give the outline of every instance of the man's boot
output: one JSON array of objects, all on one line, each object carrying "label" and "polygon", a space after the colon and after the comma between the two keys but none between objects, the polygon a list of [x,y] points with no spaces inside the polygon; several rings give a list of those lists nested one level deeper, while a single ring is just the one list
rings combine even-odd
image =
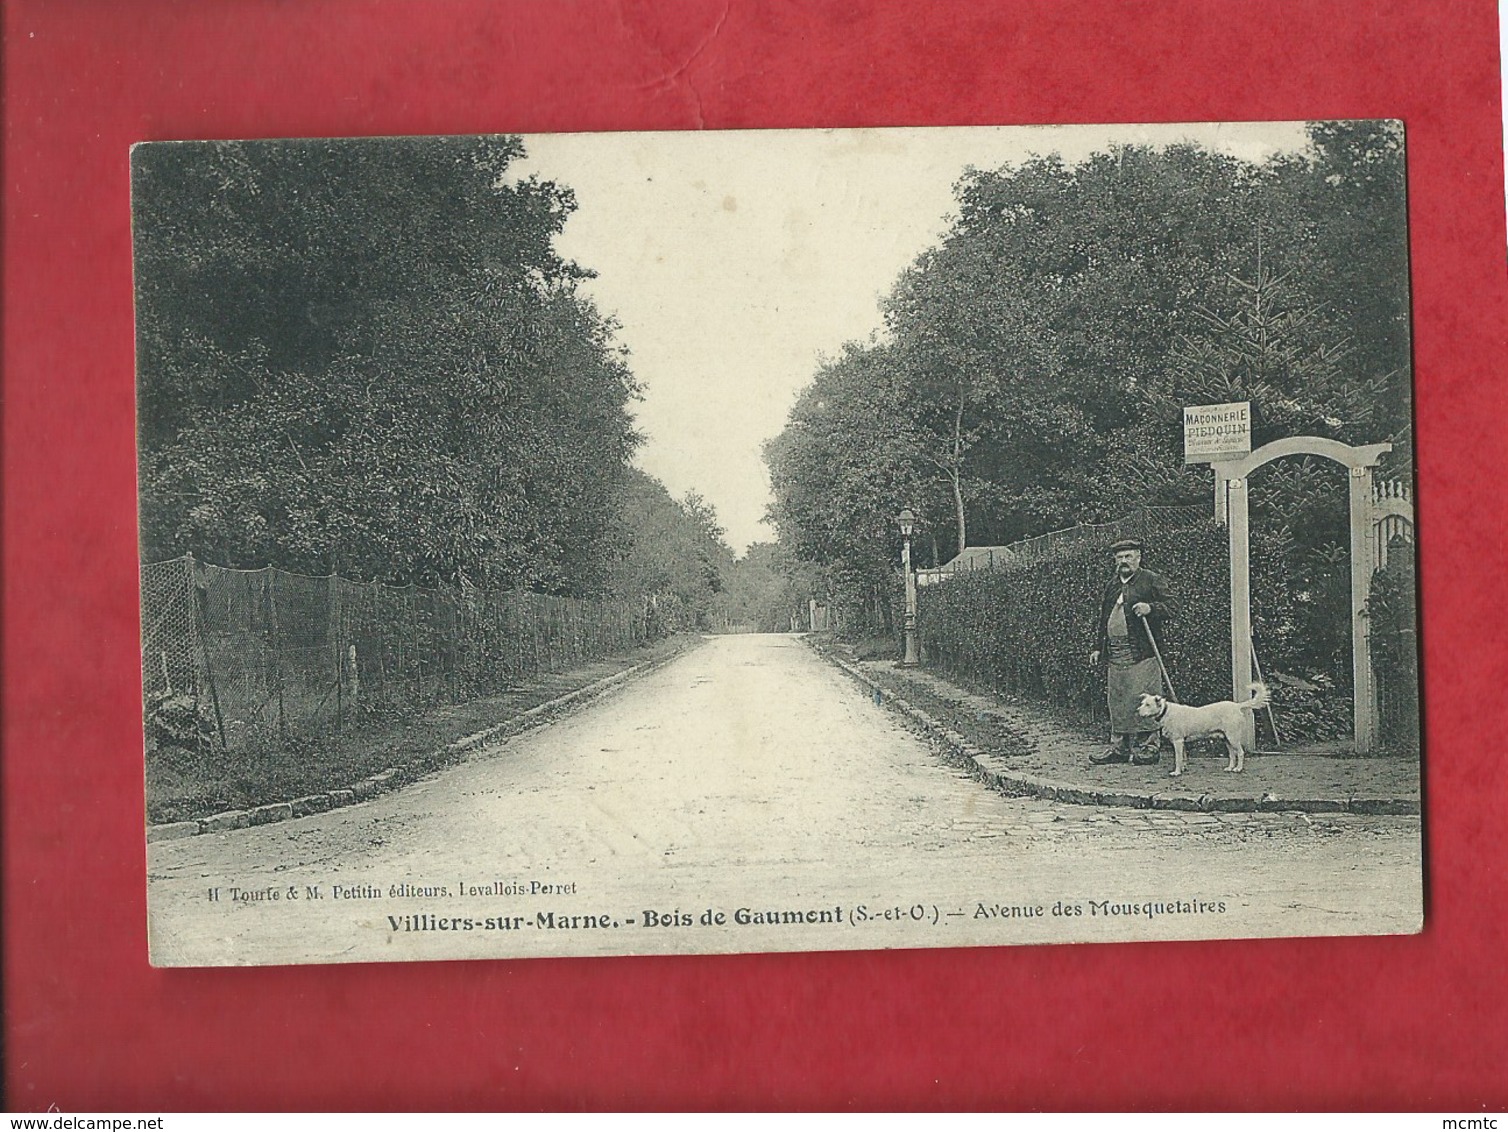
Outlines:
[{"label": "man's boot", "polygon": [[1160,759],[1161,731],[1154,731],[1145,733],[1137,737],[1137,742],[1130,760],[1133,765],[1148,765],[1158,763]]},{"label": "man's boot", "polygon": [[1100,755],[1090,757],[1090,762],[1095,765],[1102,765],[1112,763],[1125,763],[1130,761],[1130,736],[1126,734],[1118,734],[1111,737],[1113,741],[1110,747]]}]

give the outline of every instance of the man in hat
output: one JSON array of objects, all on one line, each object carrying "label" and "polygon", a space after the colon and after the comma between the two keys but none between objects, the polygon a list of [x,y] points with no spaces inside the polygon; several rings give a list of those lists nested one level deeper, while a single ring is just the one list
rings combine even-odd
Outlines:
[{"label": "man in hat", "polygon": [[1090,757],[1092,763],[1130,762],[1134,764],[1156,763],[1159,757],[1160,733],[1156,721],[1137,715],[1136,708],[1143,694],[1161,694],[1161,673],[1153,641],[1162,642],[1163,626],[1173,614],[1173,603],[1165,577],[1141,567],[1143,544],[1137,539],[1125,539],[1109,547],[1115,562],[1115,575],[1104,588],[1097,621],[1096,646],[1090,655],[1091,666],[1106,665],[1107,698],[1113,743],[1103,755]]}]

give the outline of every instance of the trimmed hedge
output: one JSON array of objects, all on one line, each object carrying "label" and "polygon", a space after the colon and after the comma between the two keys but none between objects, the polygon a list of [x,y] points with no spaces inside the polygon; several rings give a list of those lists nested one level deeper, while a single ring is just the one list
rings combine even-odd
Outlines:
[{"label": "trimmed hedge", "polygon": [[[1112,571],[1103,546],[1085,545],[1030,564],[998,567],[960,575],[920,591],[918,627],[924,661],[975,684],[1047,701],[1088,724],[1105,719],[1103,677],[1088,665],[1101,592]],[[1177,607],[1159,644],[1181,702],[1204,703],[1229,697],[1229,569],[1226,531],[1212,522],[1174,531],[1147,531],[1144,566],[1166,576]],[[1252,546],[1253,586],[1263,575],[1280,577],[1259,545]],[[1254,593],[1254,631],[1261,632],[1261,593]]]}]

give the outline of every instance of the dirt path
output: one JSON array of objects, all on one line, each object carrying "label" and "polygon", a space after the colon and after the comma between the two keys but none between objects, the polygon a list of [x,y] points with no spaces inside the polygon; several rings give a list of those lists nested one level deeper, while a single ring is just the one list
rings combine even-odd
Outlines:
[{"label": "dirt path", "polygon": [[579,715],[504,743],[402,790],[353,807],[280,824],[151,845],[148,858],[151,937],[155,962],[165,965],[877,947],[1405,931],[1417,926],[1421,901],[1418,819],[1101,810],[1002,797],[961,775],[795,638],[749,635],[716,639]]}]

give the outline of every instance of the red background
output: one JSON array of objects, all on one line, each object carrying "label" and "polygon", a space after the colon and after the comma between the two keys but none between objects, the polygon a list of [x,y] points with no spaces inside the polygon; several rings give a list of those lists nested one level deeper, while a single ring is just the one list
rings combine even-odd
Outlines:
[{"label": "red background", "polygon": [[[4,493],[4,920],[7,1105],[28,1108],[897,1106],[1035,1108],[1508,1108],[1508,903],[1505,899],[1504,422],[1505,260],[1496,17],[1492,0],[1063,2],[731,3],[225,2],[18,0],[5,6]],[[133,372],[127,147],[140,139],[638,129],[1334,118],[1399,117],[1408,125],[1427,731],[1428,929],[1418,937],[686,958],[648,958],[157,972],[146,964],[134,510]]]}]

